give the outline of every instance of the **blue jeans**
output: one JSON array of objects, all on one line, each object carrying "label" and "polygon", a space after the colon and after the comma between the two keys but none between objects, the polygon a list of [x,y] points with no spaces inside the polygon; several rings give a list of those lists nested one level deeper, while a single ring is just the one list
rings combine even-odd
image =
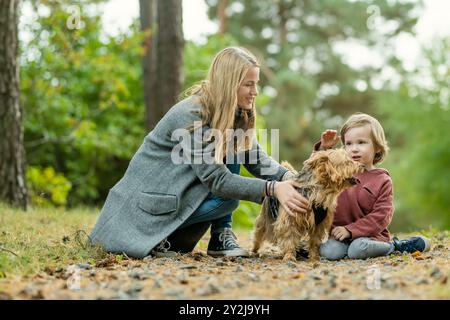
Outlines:
[{"label": "blue jeans", "polygon": [[342,242],[331,238],[320,246],[320,256],[325,258],[328,260],[338,260],[347,256],[351,259],[364,259],[388,255],[394,251],[394,245],[393,243],[378,241],[366,237],[362,237],[351,241],[345,240]]},{"label": "blue jeans", "polygon": [[[201,222],[211,221],[211,232],[225,228],[231,228],[232,218],[232,213],[239,205],[239,200],[235,199],[226,199],[216,196],[210,192],[207,197],[196,210],[179,228],[180,229]],[[233,164],[226,164],[227,168],[234,174],[240,174],[240,165],[237,160],[237,156],[235,156]]]}]

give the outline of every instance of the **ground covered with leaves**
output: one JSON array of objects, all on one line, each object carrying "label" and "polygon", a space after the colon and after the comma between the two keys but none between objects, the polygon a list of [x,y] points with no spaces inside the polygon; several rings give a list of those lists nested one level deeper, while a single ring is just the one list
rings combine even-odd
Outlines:
[{"label": "ground covered with leaves", "polygon": [[[3,212],[0,216],[0,299],[252,299],[450,299],[449,277],[450,273],[449,254],[450,232],[423,231],[432,241],[432,250],[426,253],[404,254],[395,254],[385,257],[363,260],[343,260],[334,262],[323,260],[312,264],[306,260],[284,263],[277,249],[267,244],[262,250],[262,255],[248,258],[213,258],[206,255],[206,247],[210,236],[205,235],[193,253],[169,258],[146,258],[142,260],[131,259],[123,255],[113,255],[95,251],[84,246],[85,233],[76,230],[90,230],[97,217],[86,211],[64,214],[40,211],[23,214]],[[251,231],[241,229],[237,233],[240,244],[247,248],[251,248]]]}]

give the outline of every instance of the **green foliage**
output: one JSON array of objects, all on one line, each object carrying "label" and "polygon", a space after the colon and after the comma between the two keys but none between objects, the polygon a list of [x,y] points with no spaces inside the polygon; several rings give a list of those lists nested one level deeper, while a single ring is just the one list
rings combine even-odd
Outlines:
[{"label": "green foliage", "polygon": [[241,201],[239,207],[233,214],[233,227],[238,227],[248,229],[253,229],[255,221],[261,209],[261,205],[246,201]]},{"label": "green foliage", "polygon": [[109,189],[123,174],[131,157],[139,146],[145,134],[140,62],[142,51],[141,45],[142,37],[136,24],[132,25],[129,32],[115,37],[108,37],[101,34],[100,12],[83,12],[84,28],[69,30],[65,24],[69,16],[66,4],[58,2],[43,2],[39,4],[48,8],[50,14],[37,16],[37,23],[26,24],[23,28],[33,36],[22,55],[21,80],[23,103],[25,110],[25,145],[29,164],[43,167],[52,166],[56,171],[61,172],[69,179],[73,186],[69,198],[69,204],[94,203],[103,200]]},{"label": "green foliage", "polygon": [[209,67],[215,55],[222,49],[229,46],[237,45],[237,42],[231,36],[211,36],[204,45],[199,45],[190,41],[186,43],[184,53],[184,73],[185,77],[184,84],[185,84],[184,89],[187,89],[205,78]]},{"label": "green foliage", "polygon": [[[412,228],[420,226],[432,226],[446,229],[450,228],[450,199],[447,194],[450,187],[450,174],[448,169],[450,165],[450,137],[447,133],[450,123],[449,99],[448,90],[450,86],[450,66],[448,53],[450,48],[450,42],[447,38],[436,42],[434,47],[426,51],[427,62],[426,74],[416,72],[405,77],[405,81],[399,90],[383,92],[379,97],[379,104],[389,140],[390,139],[392,152],[385,164],[390,170],[393,177],[396,203],[396,209],[395,227],[402,228],[406,225]],[[429,86],[424,86],[424,79]]]},{"label": "green foliage", "polygon": [[72,187],[70,182],[61,174],[55,173],[55,170],[51,166],[43,169],[33,166],[27,166],[27,179],[30,196],[33,205],[50,207],[48,206],[65,206],[67,203],[68,194]]}]

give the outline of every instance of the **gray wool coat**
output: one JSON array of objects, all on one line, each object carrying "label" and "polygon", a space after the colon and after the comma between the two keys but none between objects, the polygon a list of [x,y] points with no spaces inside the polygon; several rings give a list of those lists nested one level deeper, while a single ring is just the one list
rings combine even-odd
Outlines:
[{"label": "gray wool coat", "polygon": [[[174,164],[171,157],[173,148],[179,144],[179,140],[173,140],[172,135],[175,129],[186,128],[195,121],[201,121],[200,113],[201,106],[195,97],[189,97],[173,106],[150,133],[145,138],[143,143],[132,158],[124,175],[118,183],[110,190],[97,222],[88,238],[94,244],[100,244],[106,252],[125,253],[130,257],[141,258],[147,256],[154,247],[179,227],[200,205],[210,192],[223,198],[246,200],[258,203],[262,202],[266,180],[280,180],[287,170],[265,153],[255,139],[251,150],[257,154],[257,159],[250,164],[243,164],[249,172],[259,178],[250,178],[231,173],[224,164]],[[272,175],[261,175],[261,169],[272,165]]]}]

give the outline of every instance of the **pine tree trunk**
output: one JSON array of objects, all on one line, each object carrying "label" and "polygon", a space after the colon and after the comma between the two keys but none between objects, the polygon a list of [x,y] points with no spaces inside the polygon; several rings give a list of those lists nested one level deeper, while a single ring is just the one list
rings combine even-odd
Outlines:
[{"label": "pine tree trunk", "polygon": [[228,0],[219,0],[218,7],[219,27],[219,35],[223,35],[227,32],[228,26],[228,18],[226,12],[226,11],[228,4]]},{"label": "pine tree trunk", "polygon": [[1,0],[0,3],[0,201],[4,201],[23,208],[27,209],[27,193],[24,169],[25,169],[25,153],[23,143],[22,110],[20,104],[19,75],[18,44],[18,16],[19,0]]},{"label": "pine tree trunk", "polygon": [[154,126],[157,115],[153,110],[156,110],[156,106],[152,106],[152,97],[155,91],[156,73],[156,22],[157,13],[156,0],[139,0],[140,8],[140,14],[141,30],[148,33],[145,38],[143,43],[144,49],[144,55],[142,59],[143,81],[144,99],[146,111],[146,118],[145,123],[147,131],[150,131]]},{"label": "pine tree trunk", "polygon": [[157,63],[155,91],[153,98],[153,105],[157,107],[155,111],[156,115],[156,121],[153,125],[162,118],[167,111],[177,102],[182,87],[183,79],[183,57],[184,41],[182,25],[182,0],[158,0],[157,11],[158,11],[157,46]]},{"label": "pine tree trunk", "polygon": [[279,26],[279,41],[281,46],[282,46],[286,43],[287,37],[287,28],[286,23],[287,25],[287,20],[286,13],[287,9],[284,2],[279,0],[278,4],[278,8]]},{"label": "pine tree trunk", "polygon": [[148,131],[152,130],[159,121],[173,104],[175,104],[181,91],[183,80],[183,57],[184,41],[182,25],[182,0],[140,0],[140,11],[141,29],[146,30],[150,29],[151,33],[145,40],[144,44],[145,52],[142,63],[143,71],[144,94],[146,109],[146,127]]}]

